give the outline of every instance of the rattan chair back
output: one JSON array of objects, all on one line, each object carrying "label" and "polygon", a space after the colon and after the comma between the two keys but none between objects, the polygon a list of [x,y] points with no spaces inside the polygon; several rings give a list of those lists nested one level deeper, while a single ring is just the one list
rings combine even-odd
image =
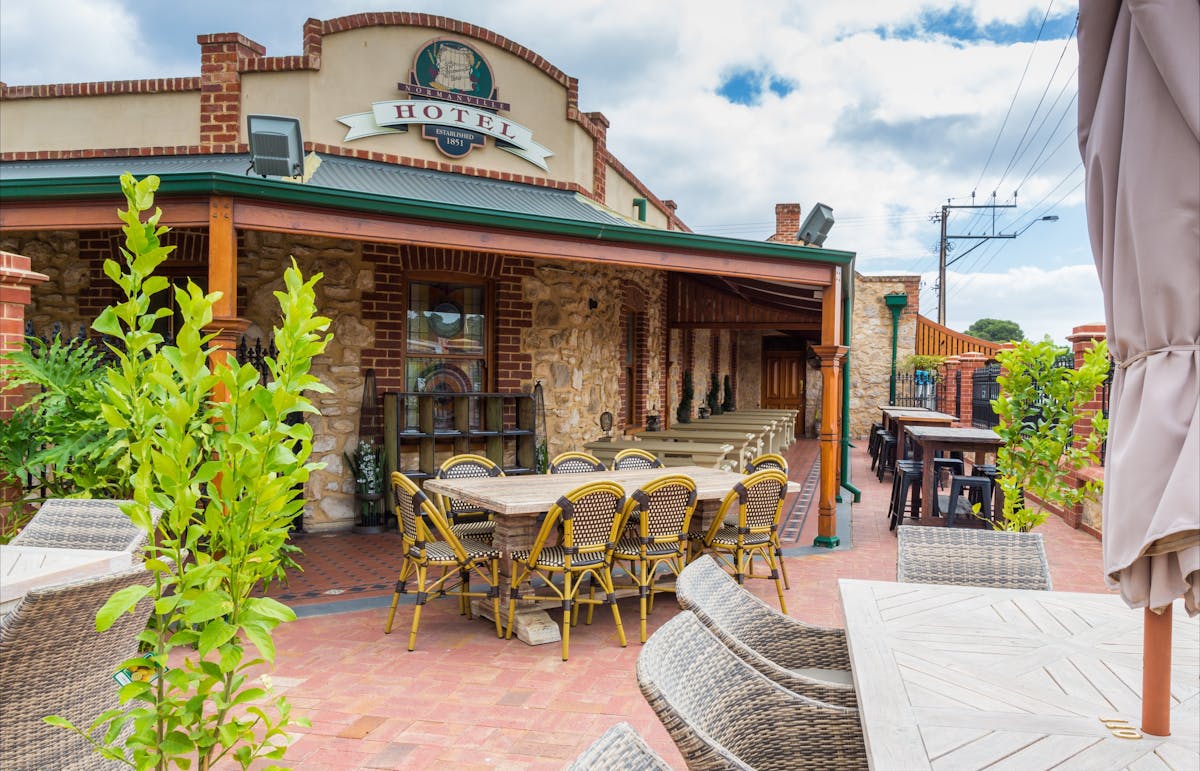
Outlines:
[{"label": "rattan chair back", "polygon": [[671,771],[670,766],[646,744],[642,738],[628,723],[620,722],[610,728],[573,761],[566,771],[611,771],[616,768],[625,771]]},{"label": "rattan chair back", "polygon": [[638,537],[644,545],[680,542],[686,542],[687,531],[697,503],[696,481],[684,474],[669,474],[650,481],[634,492],[626,502],[622,516],[631,522],[636,521],[638,529]]},{"label": "rattan chair back", "polygon": [[627,448],[618,452],[614,457],[612,465],[612,470],[617,471],[631,469],[651,469],[660,468],[664,465],[652,452],[639,448]]},{"label": "rattan chair back", "polygon": [[728,647],[757,670],[780,685],[804,696],[844,707],[857,708],[857,699],[851,675],[850,661],[844,630],[813,626],[776,611],[752,593],[742,587],[707,554],[689,563],[676,580],[676,596],[681,607],[692,612]]},{"label": "rattan chair back", "polygon": [[549,468],[549,473],[553,474],[576,473],[585,473],[608,470],[604,464],[597,458],[589,453],[578,451],[568,451],[560,454],[550,461]]},{"label": "rattan chair back", "polygon": [[121,663],[138,655],[137,635],[144,631],[154,604],[148,596],[101,634],[95,630],[95,615],[114,593],[132,585],[150,585],[155,574],[140,566],[90,579],[35,589],[27,593],[0,625],[0,767],[30,769],[104,769],[128,767],[95,754],[91,745],[76,733],[44,723],[43,716],[59,715],[86,729],[105,710],[120,708],[118,685],[113,678]]},{"label": "rattan chair back", "polygon": [[643,693],[692,769],[867,769],[867,762],[858,711],[806,698],[773,683],[731,651],[690,612],[684,611],[664,624],[644,645],[637,661],[637,679]]},{"label": "rattan chair back", "polygon": [[594,562],[596,557],[607,560],[624,524],[621,515],[625,502],[624,489],[612,482],[600,481],[586,484],[571,491],[558,499],[548,512],[530,555],[530,562],[536,561],[553,533],[561,529],[559,547],[563,550],[567,568],[571,565],[572,560]]},{"label": "rattan chair back", "polygon": [[[106,499],[58,499],[46,500],[24,528],[10,541],[14,545],[74,549],[86,549],[137,552],[146,544],[147,533],[137,526],[120,507],[133,501]],[[151,507],[151,521],[156,522],[162,512]]]},{"label": "rattan chair back", "polygon": [[897,581],[1017,589],[1051,590],[1052,583],[1042,535],[1033,533],[942,527],[902,526],[897,529]]},{"label": "rattan chair back", "polygon": [[760,470],[769,469],[781,470],[785,475],[789,472],[787,461],[782,455],[775,453],[765,453],[747,462],[745,469],[745,473],[749,474]]},{"label": "rattan chair back", "polygon": [[782,503],[787,491],[787,476],[781,471],[771,468],[756,472],[737,482],[723,500],[718,516],[714,521],[713,528],[720,527],[721,523],[727,521],[746,533],[771,533],[778,526],[782,511]]},{"label": "rattan chair back", "polygon": [[[475,454],[464,453],[453,456],[441,464],[436,475],[438,479],[492,478],[505,476],[503,469],[489,458]],[[438,499],[441,509],[452,523],[462,520],[479,519],[489,517],[489,512],[469,502],[438,494]]]}]

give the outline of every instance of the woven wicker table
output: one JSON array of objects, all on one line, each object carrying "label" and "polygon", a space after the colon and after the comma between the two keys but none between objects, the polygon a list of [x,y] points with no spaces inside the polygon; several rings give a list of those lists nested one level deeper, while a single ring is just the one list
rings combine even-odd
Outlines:
[{"label": "woven wicker table", "polygon": [[1142,612],[1131,610],[1115,595],[843,580],[839,582],[851,663],[869,761],[875,769],[983,768],[1046,769],[1195,768],[1200,751],[1200,619],[1188,619],[1181,609],[1174,614],[1171,737],[1161,738],[1140,733],[1141,644]]},{"label": "woven wicker table", "polygon": [[0,618],[12,610],[26,593],[36,588],[100,575],[131,567],[131,553],[127,551],[115,551],[6,545],[0,545]]}]

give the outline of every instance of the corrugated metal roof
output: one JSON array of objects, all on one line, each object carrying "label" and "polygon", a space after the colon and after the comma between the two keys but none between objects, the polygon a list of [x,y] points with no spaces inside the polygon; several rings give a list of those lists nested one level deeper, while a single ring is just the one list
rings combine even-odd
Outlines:
[{"label": "corrugated metal roof", "polygon": [[[450,205],[609,225],[631,225],[636,223],[604,210],[575,193],[528,185],[328,155],[319,155],[321,163],[306,185]],[[117,177],[127,171],[139,177],[154,174],[160,176],[185,173],[211,173],[246,175],[250,166],[248,154],[204,155],[22,161],[0,163],[0,177],[7,180],[91,177]]]}]

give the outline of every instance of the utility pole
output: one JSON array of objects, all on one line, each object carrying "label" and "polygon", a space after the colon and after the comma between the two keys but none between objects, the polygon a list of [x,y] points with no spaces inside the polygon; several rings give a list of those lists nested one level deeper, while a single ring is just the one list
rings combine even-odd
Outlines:
[{"label": "utility pole", "polygon": [[[946,315],[946,267],[965,256],[971,249],[947,263],[948,239],[971,239],[980,241],[973,249],[987,240],[999,238],[1015,238],[1019,233],[995,233],[995,210],[1002,208],[1016,208],[1015,195],[1013,204],[994,204],[995,194],[993,193],[993,203],[982,205],[952,205],[948,203],[942,206],[940,214],[941,232],[939,244],[938,314],[938,323],[945,327]],[[956,235],[947,233],[947,224],[949,212],[953,209],[992,209],[992,230],[991,234],[975,235],[968,234]]]}]

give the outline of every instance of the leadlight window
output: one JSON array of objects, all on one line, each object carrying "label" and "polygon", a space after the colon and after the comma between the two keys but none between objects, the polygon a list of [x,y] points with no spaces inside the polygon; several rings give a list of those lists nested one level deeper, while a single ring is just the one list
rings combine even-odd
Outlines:
[{"label": "leadlight window", "polygon": [[[486,293],[483,285],[413,281],[409,286],[406,351],[406,389],[415,392],[467,393],[485,391],[487,342]],[[441,431],[453,430],[453,402],[450,398],[434,400],[434,429]],[[479,426],[478,403],[473,401],[475,408],[469,418],[472,428]],[[416,411],[410,413],[408,425],[416,425]]]}]

